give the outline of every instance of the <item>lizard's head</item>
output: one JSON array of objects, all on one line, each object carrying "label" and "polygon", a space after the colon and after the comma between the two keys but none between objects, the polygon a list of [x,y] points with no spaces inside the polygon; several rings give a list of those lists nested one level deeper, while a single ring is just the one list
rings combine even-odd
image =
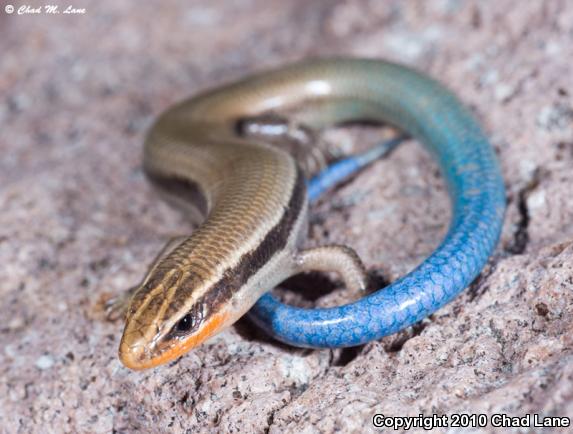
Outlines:
[{"label": "lizard's head", "polygon": [[196,276],[186,274],[174,269],[163,271],[159,269],[154,271],[142,286],[135,292],[128,309],[125,326],[119,349],[119,358],[126,367],[135,370],[151,368],[174,360],[192,348],[200,344],[229,324],[230,315],[221,303],[218,308],[215,300],[194,296],[204,291],[197,291],[202,285],[201,279]]}]

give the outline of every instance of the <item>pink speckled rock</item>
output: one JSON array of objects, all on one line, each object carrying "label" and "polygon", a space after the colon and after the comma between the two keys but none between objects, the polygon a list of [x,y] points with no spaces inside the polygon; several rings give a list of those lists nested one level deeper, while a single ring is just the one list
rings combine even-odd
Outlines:
[{"label": "pink speckled rock", "polygon": [[[102,1],[85,4],[85,14],[27,14],[0,12],[0,303],[0,433],[256,432],[370,432],[374,413],[398,416],[465,412],[522,416],[527,413],[573,417],[573,194],[573,86],[573,3],[566,0],[542,2],[495,1],[279,1],[123,2]],[[413,330],[353,349],[312,351],[291,348],[268,339],[245,320],[169,366],[146,372],[130,372],[115,357],[122,325],[101,321],[94,307],[103,294],[115,294],[136,283],[168,237],[191,229],[183,216],[163,203],[146,182],[141,171],[141,145],[147,127],[160,112],[182,97],[260,69],[304,57],[330,54],[382,57],[413,65],[444,81],[475,111],[498,150],[509,194],[509,207],[501,243],[489,266],[466,292]],[[448,200],[435,165],[421,147],[410,141],[399,148],[389,159],[377,163],[314,207],[308,246],[335,242],[353,245],[371,270],[381,269],[386,280],[393,280],[414,267],[437,245],[447,228]],[[290,295],[304,305],[344,303],[353,295],[339,288],[330,293]],[[338,130],[327,137],[344,148],[373,136]]]}]

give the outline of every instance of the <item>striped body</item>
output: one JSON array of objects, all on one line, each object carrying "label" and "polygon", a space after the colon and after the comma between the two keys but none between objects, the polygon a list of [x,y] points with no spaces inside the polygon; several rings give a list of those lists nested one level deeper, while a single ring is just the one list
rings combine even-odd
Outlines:
[{"label": "striped body", "polygon": [[[287,114],[292,121],[314,130],[353,120],[384,121],[399,127],[424,143],[436,156],[454,200],[454,225],[441,247],[443,253],[449,239],[459,242],[464,236],[473,243],[476,236],[482,237],[469,266],[458,261],[467,252],[451,252],[459,269],[448,268],[457,282],[425,305],[424,281],[411,281],[418,286],[398,295],[400,303],[385,301],[384,313],[390,314],[393,331],[434,310],[464,288],[480,270],[496,242],[503,216],[504,205],[503,186],[491,148],[471,117],[452,95],[436,82],[410,69],[381,61],[352,59],[334,59],[304,62],[251,77],[200,95],[174,107],[162,115],[150,131],[145,147],[145,169],[153,181],[177,201],[186,204],[190,218],[205,221],[194,233],[167,251],[153,267],[131,300],[120,348],[120,358],[126,366],[135,369],[148,368],[173,359],[238,319],[267,291],[302,268],[307,257],[309,266],[325,270],[332,264],[345,264],[353,261],[352,254],[338,250],[340,261],[324,249],[316,255],[300,256],[297,243],[306,235],[307,194],[304,180],[294,159],[281,149],[237,134],[237,125],[243,119],[270,113]],[[389,320],[372,317],[368,308],[376,300],[370,297],[338,310],[303,310],[281,306],[266,294],[254,311],[255,321],[281,340],[303,346],[338,346],[351,345],[382,336],[388,331],[381,324]],[[359,266],[349,266],[345,275],[360,274]],[[408,308],[423,306],[415,315],[408,316]],[[426,277],[436,270],[425,269]]]},{"label": "striped body", "polygon": [[[135,369],[151,367],[168,360],[196,345],[242,316],[263,293],[294,273],[292,264],[298,243],[306,232],[307,197],[304,178],[295,161],[286,153],[277,148],[261,144],[242,143],[230,137],[220,144],[206,140],[194,143],[185,138],[190,133],[184,129],[168,137],[169,141],[158,147],[153,133],[164,128],[160,120],[149,136],[146,147],[145,166],[150,177],[159,188],[174,199],[187,198],[185,205],[193,219],[207,218],[201,226],[157,263],[131,301],[120,354],[124,364]],[[174,326],[189,312],[201,319],[200,330],[183,340]],[[180,166],[183,170],[180,176],[170,171]],[[149,351],[149,342],[154,342],[153,352]]]}]

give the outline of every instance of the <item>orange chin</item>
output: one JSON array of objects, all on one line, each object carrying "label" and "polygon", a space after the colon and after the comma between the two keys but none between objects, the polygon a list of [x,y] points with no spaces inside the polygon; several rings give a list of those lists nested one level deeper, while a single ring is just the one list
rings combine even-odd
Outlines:
[{"label": "orange chin", "polygon": [[122,363],[128,368],[134,370],[142,370],[152,368],[169,362],[174,360],[205,341],[223,328],[227,323],[230,315],[226,312],[222,312],[212,316],[206,323],[205,321],[198,333],[176,343],[169,348],[161,352],[158,356],[143,360],[138,353],[133,351],[129,347],[125,348],[123,341],[120,345],[119,352],[119,357]]}]

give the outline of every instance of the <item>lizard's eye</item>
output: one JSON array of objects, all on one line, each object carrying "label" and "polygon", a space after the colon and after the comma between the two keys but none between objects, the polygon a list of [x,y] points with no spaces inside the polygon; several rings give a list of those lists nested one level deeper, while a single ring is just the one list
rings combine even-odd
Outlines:
[{"label": "lizard's eye", "polygon": [[188,313],[176,324],[175,329],[178,332],[188,332],[193,328],[193,324],[194,322],[192,316]]},{"label": "lizard's eye", "polygon": [[197,304],[174,325],[172,329],[171,333],[176,336],[180,336],[185,335],[197,329],[203,321],[204,313],[203,309],[201,304]]}]

